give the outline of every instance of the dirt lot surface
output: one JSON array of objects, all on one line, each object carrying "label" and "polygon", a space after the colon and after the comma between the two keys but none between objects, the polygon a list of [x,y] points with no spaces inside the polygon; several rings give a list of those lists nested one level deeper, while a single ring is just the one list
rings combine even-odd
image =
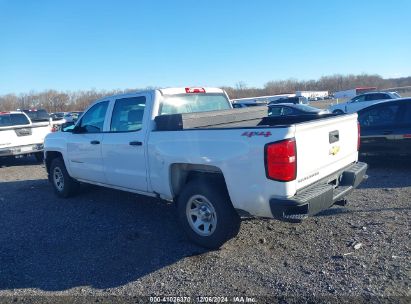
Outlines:
[{"label": "dirt lot surface", "polygon": [[0,168],[0,295],[7,301],[18,295],[25,295],[25,300],[36,302],[37,295],[74,295],[106,297],[115,295],[238,296],[320,297],[335,296],[367,301],[385,296],[393,302],[410,300],[411,270],[410,263],[411,175],[411,160],[370,159],[369,180],[349,196],[350,205],[343,207],[336,206],[299,224],[286,223],[274,220],[250,219],[243,221],[240,234],[218,251],[207,251],[188,242],[179,228],[173,206],[160,201],[122,192],[90,186],[84,187],[78,196],[66,200],[56,198],[46,178],[45,169],[31,158],[3,162]]}]

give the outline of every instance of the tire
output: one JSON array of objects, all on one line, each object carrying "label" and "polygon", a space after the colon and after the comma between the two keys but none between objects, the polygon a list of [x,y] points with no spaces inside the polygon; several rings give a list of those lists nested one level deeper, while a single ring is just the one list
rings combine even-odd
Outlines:
[{"label": "tire", "polygon": [[335,114],[340,115],[345,113],[341,110],[336,110],[332,112],[334,113],[332,114]]},{"label": "tire", "polygon": [[42,152],[37,152],[35,153],[34,154],[34,155],[36,159],[37,162],[43,162],[44,158],[44,153]]},{"label": "tire", "polygon": [[179,195],[177,203],[177,211],[181,226],[189,239],[200,246],[212,249],[217,249],[230,239],[234,237],[238,234],[242,221],[232,205],[227,191],[221,182],[216,181],[203,178],[197,178],[187,183],[187,184]]},{"label": "tire", "polygon": [[62,198],[67,198],[75,194],[79,188],[79,184],[77,181],[70,177],[66,169],[63,159],[59,157],[52,160],[50,168],[50,180],[53,186],[54,191],[56,195]]}]

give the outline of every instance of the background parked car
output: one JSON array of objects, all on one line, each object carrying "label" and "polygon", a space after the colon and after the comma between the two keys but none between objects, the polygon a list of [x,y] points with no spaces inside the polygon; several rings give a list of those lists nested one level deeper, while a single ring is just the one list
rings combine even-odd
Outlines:
[{"label": "background parked car", "polygon": [[411,98],[406,98],[389,101],[384,101],[363,109],[358,112],[358,118],[361,129],[361,145],[360,152],[367,154],[377,155],[388,154],[400,155],[411,154]]},{"label": "background parked car", "polygon": [[50,117],[52,121],[51,120],[52,128],[52,132],[58,131],[60,129],[61,125],[65,123],[67,121],[64,119],[64,115],[67,113],[65,112],[58,112],[54,113],[50,113]]},{"label": "background parked car", "polygon": [[49,125],[51,124],[51,120],[50,116],[46,110],[44,109],[24,109],[21,111],[27,114],[27,115],[30,119],[34,127],[35,126],[43,126],[48,124]]},{"label": "background parked car", "polygon": [[289,103],[291,104],[277,104],[269,105],[268,108],[268,116],[278,116],[299,115],[319,115],[331,113],[327,110],[321,109],[302,104],[293,104]]},{"label": "background parked car", "polygon": [[43,145],[45,136],[51,131],[48,125],[41,126],[34,126],[27,114],[20,111],[13,111],[11,112],[0,112],[0,157],[21,157],[21,156],[33,154],[39,162],[43,160]]},{"label": "background parked car", "polygon": [[56,121],[62,120],[64,116],[67,113],[65,112],[57,112],[55,113],[50,113],[50,116],[53,122]]},{"label": "background parked car", "polygon": [[66,121],[67,122],[76,122],[79,118],[83,112],[77,111],[73,111],[75,112],[70,112],[65,114],[64,117],[64,118]]},{"label": "background parked car", "polygon": [[233,102],[232,104],[233,108],[244,108],[248,107],[263,106],[267,106],[267,103],[263,102],[247,101],[243,101],[241,102]]},{"label": "background parked car", "polygon": [[61,112],[49,114],[52,118],[53,129],[52,130],[53,132],[58,131],[64,128],[69,124],[71,125],[75,123],[81,115],[83,112],[79,111],[76,111],[72,112]]},{"label": "background parked car", "polygon": [[384,100],[402,98],[399,94],[395,92],[371,92],[359,95],[354,97],[350,100],[346,102],[330,106],[329,109],[332,113],[338,114],[347,113],[354,113],[379,101]]},{"label": "background parked car", "polygon": [[308,104],[308,99],[302,96],[297,96],[295,97],[291,97],[283,98],[273,101],[270,102],[269,105],[277,104],[281,104],[285,103],[290,104]]}]

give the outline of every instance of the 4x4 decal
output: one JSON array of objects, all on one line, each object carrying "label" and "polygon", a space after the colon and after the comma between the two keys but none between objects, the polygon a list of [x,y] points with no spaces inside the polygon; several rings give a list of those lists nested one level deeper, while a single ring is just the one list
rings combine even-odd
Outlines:
[{"label": "4x4 decal", "polygon": [[272,135],[273,134],[269,131],[263,132],[265,131],[256,132],[258,131],[250,132],[247,131],[245,132],[240,136],[246,136],[250,138],[250,137],[257,136],[261,136],[268,137]]}]

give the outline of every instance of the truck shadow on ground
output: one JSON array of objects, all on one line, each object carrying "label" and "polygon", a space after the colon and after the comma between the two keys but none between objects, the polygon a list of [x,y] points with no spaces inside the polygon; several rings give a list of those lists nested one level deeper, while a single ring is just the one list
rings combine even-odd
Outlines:
[{"label": "truck shadow on ground", "polygon": [[329,216],[342,215],[358,213],[374,213],[372,212],[378,213],[386,211],[390,211],[399,212],[409,210],[411,210],[411,207],[402,207],[384,208],[364,209],[354,209],[356,210],[350,209],[334,207],[333,207],[328,209],[327,209],[315,215],[314,217],[324,217]]},{"label": "truck shadow on ground", "polygon": [[[394,188],[411,187],[411,157],[406,157],[402,156],[396,157],[389,157],[385,156],[375,157],[367,157],[360,157],[360,161],[366,162],[369,166],[366,174],[370,177],[360,185],[359,188],[367,189],[372,188]],[[378,175],[378,179],[374,178]]]},{"label": "truck shadow on ground", "polygon": [[0,160],[0,168],[3,167],[8,167],[27,166],[32,166],[41,164],[41,162],[37,161],[34,156],[24,156],[19,158],[9,157],[1,157]]},{"label": "truck shadow on ground", "polygon": [[207,251],[189,243],[178,224],[174,206],[168,205],[161,201],[123,192],[94,187],[88,187],[77,196],[69,199],[57,199],[48,183],[45,179],[39,180],[8,182],[0,183],[0,289],[35,288],[48,291],[59,291],[84,286],[103,289],[121,286],[139,279],[189,256],[198,255]]},{"label": "truck shadow on ground", "polygon": [[411,157],[410,155],[406,156],[402,155],[394,156],[368,156],[360,155],[358,160],[368,163],[368,164],[371,168],[386,169],[411,169]]}]

